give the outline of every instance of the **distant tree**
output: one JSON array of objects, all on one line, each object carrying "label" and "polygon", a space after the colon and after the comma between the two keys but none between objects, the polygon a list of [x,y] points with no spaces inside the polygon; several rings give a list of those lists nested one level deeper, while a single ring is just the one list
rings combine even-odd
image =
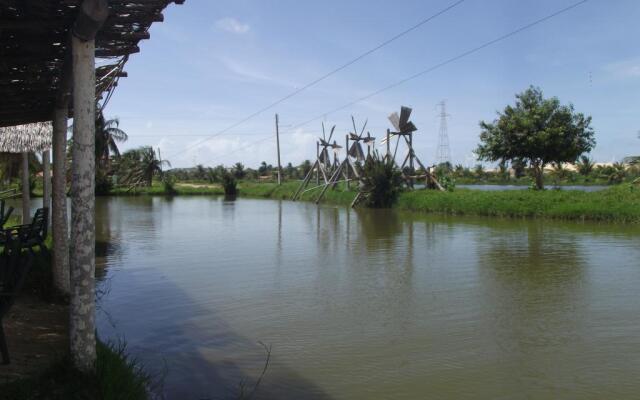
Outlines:
[{"label": "distant tree", "polygon": [[481,164],[476,164],[476,166],[474,168],[474,173],[477,178],[483,178],[485,174],[484,166]]},{"label": "distant tree", "polygon": [[465,169],[463,165],[462,164],[458,164],[456,165],[455,165],[453,173],[454,173],[454,176],[459,177],[463,177],[465,172]]},{"label": "distant tree", "polygon": [[615,162],[606,172],[606,176],[608,183],[613,184],[617,184],[621,183],[626,179],[627,173],[626,167],[623,163]]},{"label": "distant tree", "polygon": [[198,164],[197,166],[196,164],[195,178],[199,180],[205,180],[207,177],[207,170],[202,164]]},{"label": "distant tree", "polygon": [[533,86],[516,96],[515,106],[507,106],[492,123],[481,121],[480,146],[475,150],[480,160],[493,161],[507,161],[518,160],[527,161],[534,175],[536,188],[540,189],[544,188],[543,175],[545,166],[552,162],[575,162],[580,155],[590,152],[595,145],[594,132],[590,125],[592,119],[574,111],[573,105],[563,106],[556,97],[545,99],[541,90]]},{"label": "distant tree", "polygon": [[525,176],[527,164],[526,162],[519,159],[516,159],[511,161],[511,168],[514,170],[514,174],[516,178],[521,178]]},{"label": "distant tree", "polygon": [[580,175],[584,176],[588,176],[593,172],[594,166],[594,162],[588,156],[582,155],[577,162],[576,165],[577,170]]},{"label": "distant tree", "polygon": [[302,177],[306,177],[306,176],[312,168],[312,164],[311,164],[310,160],[304,160],[300,165],[298,168],[300,169]]},{"label": "distant tree", "polygon": [[258,173],[262,176],[269,175],[272,169],[273,169],[272,165],[268,164],[264,161],[262,161],[258,169]]},{"label": "distant tree", "polygon": [[284,172],[285,176],[289,179],[296,179],[297,177],[297,169],[293,166],[291,162],[289,162],[286,166],[284,170]]},{"label": "distant tree", "polygon": [[244,166],[241,162],[237,162],[234,166],[233,169],[233,173],[236,179],[243,179],[245,176],[245,170]]}]

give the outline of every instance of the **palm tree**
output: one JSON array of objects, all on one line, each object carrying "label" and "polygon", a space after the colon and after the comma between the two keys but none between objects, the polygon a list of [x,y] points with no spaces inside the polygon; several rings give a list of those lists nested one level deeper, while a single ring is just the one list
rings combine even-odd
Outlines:
[{"label": "palm tree", "polygon": [[593,161],[588,156],[582,155],[576,164],[576,167],[580,175],[587,176],[591,174],[593,170],[595,165]]},{"label": "palm tree", "polygon": [[166,160],[160,160],[156,158],[156,154],[153,148],[149,146],[144,146],[137,149],[129,150],[122,155],[122,167],[125,172],[125,182],[128,182],[131,187],[142,186],[140,185],[151,186],[154,175],[162,175],[162,166],[171,166],[170,162]]},{"label": "palm tree", "polygon": [[120,156],[120,152],[117,145],[118,142],[124,142],[128,140],[128,136],[124,131],[119,128],[119,121],[117,118],[106,120],[102,112],[97,115],[95,131],[96,138],[95,142],[96,162],[99,168],[104,168],[109,166],[110,162],[110,156],[114,154],[115,158]]},{"label": "palm tree", "polygon": [[237,179],[243,179],[245,175],[245,171],[244,166],[241,162],[237,162],[234,166],[233,169],[233,173]]}]

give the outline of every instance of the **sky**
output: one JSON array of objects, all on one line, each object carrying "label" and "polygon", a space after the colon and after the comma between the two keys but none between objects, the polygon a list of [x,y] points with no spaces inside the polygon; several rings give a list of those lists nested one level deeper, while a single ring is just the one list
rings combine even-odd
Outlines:
[{"label": "sky", "polygon": [[562,14],[392,88],[334,112],[341,107],[495,39],[577,2],[572,0],[466,0],[436,18],[289,99],[241,123],[246,118],[456,2],[452,0],[325,0],[321,1],[271,0],[187,0],[183,6],[170,5],[164,12],[165,22],[152,24],[151,39],[140,43],[141,52],[132,55],[125,68],[129,77],[121,80],[105,112],[107,118],[117,117],[129,137],[122,150],[150,144],[176,167],[231,165],[239,161],[253,168],[263,161],[276,165],[275,113],[279,113],[282,162],[297,165],[305,159],[315,159],[317,137],[322,134],[322,125],[336,125],[336,140],[343,145],[353,115],[359,128],[368,119],[367,129],[379,141],[391,126],[386,117],[404,105],[413,108],[412,120],[418,128],[414,138],[415,152],[426,165],[435,164],[440,120],[437,104],[446,99],[448,132],[453,164],[476,165],[473,150],[478,146],[479,122],[495,120],[497,111],[514,102],[515,94],[532,85],[540,87],[546,96],[557,96],[562,103],[572,103],[577,111],[592,116],[597,144],[591,156],[602,163],[640,153],[640,51],[640,2],[636,0],[590,0]]}]

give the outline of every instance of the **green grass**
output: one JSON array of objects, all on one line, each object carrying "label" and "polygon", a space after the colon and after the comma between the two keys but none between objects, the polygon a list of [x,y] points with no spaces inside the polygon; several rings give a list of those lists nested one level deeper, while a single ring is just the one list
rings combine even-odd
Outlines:
[{"label": "green grass", "polygon": [[121,344],[115,345],[98,342],[97,351],[97,374],[86,375],[74,369],[68,356],[56,362],[38,376],[18,380],[6,383],[0,385],[0,400],[15,400],[22,399],[29,400],[43,399],[52,400],[120,400],[124,399],[129,400],[145,399],[149,398],[148,393],[152,380],[141,368],[137,362],[126,355],[125,346]]},{"label": "green grass", "polygon": [[430,191],[403,192],[396,207],[405,210],[460,215],[471,215],[509,217],[539,217],[572,220],[588,220],[639,223],[640,219],[640,187],[624,184],[601,191],[591,192],[557,190],[535,191],[526,190],[514,191],[479,191],[460,189],[450,193]]},{"label": "green grass", "polygon": [[[408,211],[458,215],[471,215],[524,218],[542,218],[640,223],[640,185],[620,184],[601,191],[592,192],[557,190],[533,191],[529,190],[507,191],[483,191],[459,188],[452,192],[444,192],[421,190],[403,192],[394,208]],[[239,196],[244,197],[279,199],[290,199],[301,182],[297,181],[284,182],[280,187],[274,183],[260,183],[243,181],[239,183]],[[323,199],[324,203],[349,205],[355,196],[354,190],[347,191],[343,184],[335,190],[328,190]],[[182,186],[176,185],[177,195],[223,195],[223,190],[218,187],[195,188]],[[164,195],[163,187],[158,184],[140,190],[135,194]],[[314,201],[319,192],[319,188],[303,193],[301,201]],[[114,190],[113,195],[123,194]]]}]

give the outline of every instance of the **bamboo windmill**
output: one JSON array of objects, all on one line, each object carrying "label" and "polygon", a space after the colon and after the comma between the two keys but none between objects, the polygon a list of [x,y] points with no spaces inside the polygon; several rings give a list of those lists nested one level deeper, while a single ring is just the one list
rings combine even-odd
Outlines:
[{"label": "bamboo windmill", "polygon": [[356,126],[354,117],[352,115],[352,120],[354,131],[349,133],[347,140],[347,143],[352,140],[353,144],[349,148],[348,152],[348,156],[352,157],[358,162],[363,162],[365,158],[364,152],[360,143],[363,142],[367,147],[367,157],[369,157],[371,152],[371,148],[374,144],[375,138],[370,136],[370,132],[367,131],[367,137],[363,136],[368,121],[365,122],[359,134]]},{"label": "bamboo windmill", "polygon": [[[414,180],[419,179],[425,179],[426,187],[435,187],[441,190],[444,190],[436,179],[424,165],[414,152],[413,145],[413,135],[417,128],[409,119],[411,115],[412,109],[402,105],[400,115],[396,112],[392,113],[388,118],[395,130],[394,133],[387,129],[387,136],[383,141],[387,146],[387,157],[391,157],[390,149],[391,139],[397,138],[393,155],[393,160],[396,157],[398,146],[402,138],[407,146],[408,152],[399,168],[405,181],[409,187],[413,187]],[[421,175],[416,175],[415,166],[416,162],[425,173]]]},{"label": "bamboo windmill", "polygon": [[[330,178],[339,165],[337,154],[342,146],[339,146],[335,140],[333,143],[330,142],[333,136],[336,126],[335,125],[331,128],[328,138],[326,134],[324,123],[322,123],[322,137],[319,138],[316,144],[317,148],[317,159],[305,177],[302,183],[298,189],[293,195],[292,200],[295,200],[303,193],[321,186],[320,181],[320,176],[322,176],[323,185],[328,185],[331,179]],[[316,186],[310,189],[306,189],[315,171],[316,177]],[[334,153],[333,158],[332,158],[329,149]]]}]

